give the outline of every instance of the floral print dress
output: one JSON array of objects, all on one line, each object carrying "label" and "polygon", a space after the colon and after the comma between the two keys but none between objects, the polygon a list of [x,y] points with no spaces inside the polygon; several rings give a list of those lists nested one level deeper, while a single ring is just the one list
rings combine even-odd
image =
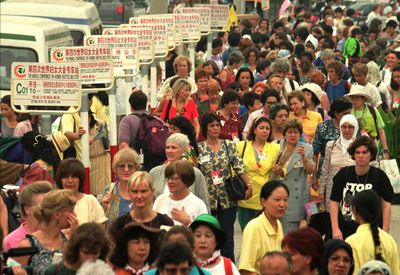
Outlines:
[{"label": "floral print dress", "polygon": [[[221,146],[217,152],[214,152],[205,141],[198,144],[199,148],[199,168],[205,177],[210,197],[210,208],[213,210],[217,209],[219,202],[222,209],[227,209],[237,205],[237,201],[234,201],[229,198],[225,188],[224,183],[218,184],[214,184],[213,177],[215,178],[216,174],[221,178],[223,182],[230,177],[230,167],[232,166],[233,170],[232,173],[239,175],[244,174],[244,165],[242,159],[238,157],[237,149],[234,143],[229,140],[221,140]],[[228,158],[231,162],[231,166],[228,161]],[[229,159],[228,157],[228,151],[229,152]]]}]

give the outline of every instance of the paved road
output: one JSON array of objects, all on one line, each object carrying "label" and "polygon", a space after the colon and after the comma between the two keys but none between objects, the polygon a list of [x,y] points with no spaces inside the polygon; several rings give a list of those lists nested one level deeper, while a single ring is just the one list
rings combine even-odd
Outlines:
[{"label": "paved road", "polygon": [[[392,206],[391,223],[391,228],[390,232],[391,234],[395,239],[399,248],[400,248],[400,205],[394,205]],[[240,252],[242,241],[242,234],[237,220],[236,219],[235,230],[235,251],[236,263],[240,262],[239,261]]]}]

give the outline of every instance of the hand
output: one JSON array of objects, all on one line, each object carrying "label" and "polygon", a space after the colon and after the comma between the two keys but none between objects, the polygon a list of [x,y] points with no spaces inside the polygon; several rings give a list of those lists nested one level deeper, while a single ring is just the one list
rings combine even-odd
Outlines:
[{"label": "hand", "polygon": [[78,227],[79,223],[76,217],[76,214],[74,213],[69,213],[67,217],[67,221],[69,225],[70,230],[71,229],[75,229],[74,228]]},{"label": "hand", "polygon": [[86,130],[82,127],[80,127],[78,131],[79,138],[81,138],[82,135],[86,134]]},{"label": "hand", "polygon": [[279,165],[277,164],[272,167],[272,171],[273,173],[278,175],[283,176],[283,170],[282,165]]},{"label": "hand", "polygon": [[337,229],[332,229],[332,238],[335,239],[343,240],[343,236],[342,233],[339,228],[335,228]]},{"label": "hand", "polygon": [[306,159],[304,146],[300,146],[298,150],[298,152],[303,160]]},{"label": "hand", "polygon": [[252,187],[249,183],[249,185],[247,185],[247,189],[245,195],[245,200],[250,199],[252,196]]},{"label": "hand", "polygon": [[19,275],[26,275],[28,274],[26,270],[21,266],[13,266],[11,267],[12,273],[12,274]]},{"label": "hand", "polygon": [[308,227],[308,225],[307,220],[301,220],[299,224],[299,228],[302,229],[300,228],[304,228]]},{"label": "hand", "polygon": [[388,160],[390,157],[388,152],[384,152],[383,155],[383,159]]},{"label": "hand", "polygon": [[187,226],[191,223],[191,220],[189,216],[185,211],[185,209],[183,206],[181,210],[177,209],[179,208],[174,208],[171,210],[171,214],[172,218],[173,219]]},{"label": "hand", "polygon": [[111,202],[112,198],[112,194],[108,192],[109,193],[106,193],[103,197],[101,201],[101,203],[104,209],[107,209],[109,205]]},{"label": "hand", "polygon": [[311,187],[316,191],[318,191],[319,187],[318,189],[318,181],[317,177],[313,176],[311,179]]},{"label": "hand", "polygon": [[320,191],[319,195],[319,199],[324,200],[325,198],[324,193],[323,195]]}]

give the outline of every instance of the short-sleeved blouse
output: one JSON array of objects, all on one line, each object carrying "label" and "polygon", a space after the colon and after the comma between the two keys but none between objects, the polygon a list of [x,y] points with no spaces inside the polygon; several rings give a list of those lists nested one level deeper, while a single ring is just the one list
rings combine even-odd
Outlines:
[{"label": "short-sleeved blouse", "polygon": [[205,178],[208,188],[210,199],[210,209],[217,209],[219,202],[223,210],[237,205],[237,201],[234,201],[229,198],[224,184],[218,185],[213,184],[212,173],[218,171],[220,176],[224,180],[230,177],[230,166],[228,160],[228,151],[229,153],[229,158],[234,171],[238,175],[244,174],[245,169],[244,168],[243,160],[239,158],[235,143],[229,140],[225,140],[226,146],[225,145],[224,140],[220,140],[221,146],[218,152],[214,152],[209,146],[206,141],[199,143],[199,167]]},{"label": "short-sleeved blouse", "polygon": [[179,113],[177,109],[173,106],[171,101],[169,101],[165,102],[161,115],[161,119],[165,121],[166,122],[168,105],[172,105],[170,107],[168,118],[167,120],[169,120],[178,116],[183,116],[189,120],[190,122],[194,119],[199,117],[197,106],[193,99],[189,98],[189,99],[185,107],[182,112]]}]

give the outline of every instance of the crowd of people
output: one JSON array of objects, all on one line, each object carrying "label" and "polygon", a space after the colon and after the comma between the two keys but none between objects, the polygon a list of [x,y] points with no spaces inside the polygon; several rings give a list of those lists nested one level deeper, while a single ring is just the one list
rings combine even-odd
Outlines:
[{"label": "crowd of people", "polygon": [[[12,111],[9,96],[1,98],[1,163],[7,170],[2,182],[18,185],[21,218],[16,220],[6,200],[0,200],[3,251],[29,246],[37,250],[31,255],[17,255],[8,259],[7,263],[15,274],[27,274],[20,266],[29,266],[33,274],[81,274],[80,269],[89,269],[84,262],[106,262],[102,269],[105,274],[281,274],[400,274],[398,247],[390,233],[391,207],[394,191],[388,176],[379,167],[379,161],[395,156],[389,146],[382,112],[396,112],[400,104],[400,83],[399,4],[390,2],[383,14],[383,5],[378,3],[362,26],[353,21],[354,10],[341,6],[338,1],[328,1],[319,17],[311,14],[303,5],[297,5],[274,20],[267,18],[243,20],[228,32],[221,32],[213,39],[211,53],[202,55],[206,50],[205,37],[197,44],[194,77],[190,77],[193,60],[172,50],[167,56],[165,80],[159,83],[157,92],[158,107],[149,109],[149,96],[138,86],[128,93],[132,114],[121,118],[118,129],[118,150],[111,163],[108,135],[107,95],[101,92],[90,96],[89,129],[82,128],[79,113],[62,115],[53,125],[53,133],[48,136],[40,134],[40,119]],[[81,135],[89,135],[91,172],[87,174],[82,163]],[[243,237],[239,254],[235,255],[235,227],[237,217]],[[85,177],[90,177],[90,195],[84,192]],[[319,209],[311,214],[305,205]],[[241,200],[234,196],[233,192],[240,192]]]}]

